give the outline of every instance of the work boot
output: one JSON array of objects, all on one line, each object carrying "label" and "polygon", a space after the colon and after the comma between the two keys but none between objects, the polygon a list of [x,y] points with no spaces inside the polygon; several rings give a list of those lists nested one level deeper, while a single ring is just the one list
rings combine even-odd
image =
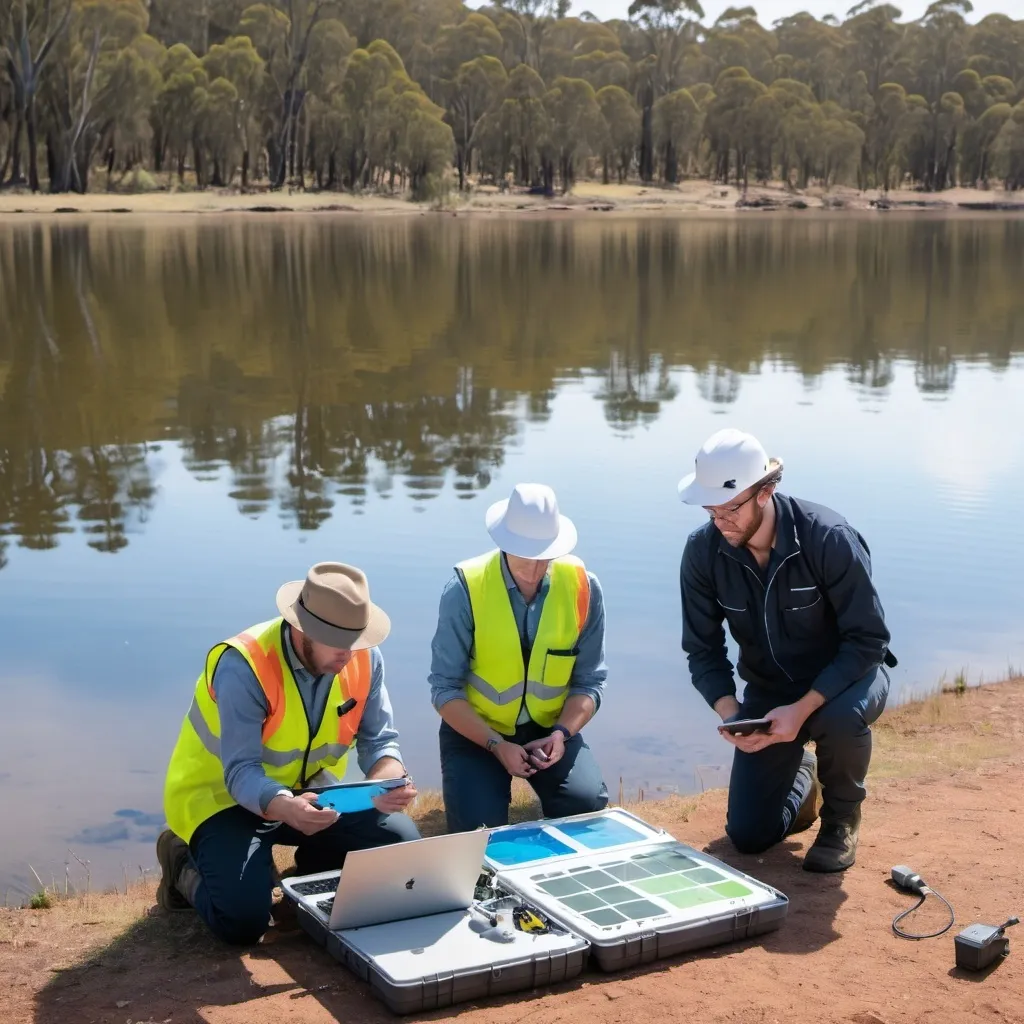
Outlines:
[{"label": "work boot", "polygon": [[170,830],[164,830],[158,838],[156,846],[157,857],[162,872],[156,895],[158,905],[166,911],[181,911],[191,909],[200,875],[190,862],[188,845]]},{"label": "work boot", "polygon": [[805,856],[803,863],[804,870],[823,873],[843,871],[853,865],[855,861],[861,815],[859,808],[854,814],[842,819],[823,819],[818,835]]},{"label": "work boot", "polygon": [[794,818],[787,835],[793,835],[804,831],[811,827],[818,818],[821,804],[821,787],[817,774],[817,760],[814,753],[804,751],[799,771],[804,771],[810,775],[810,784],[807,792]]}]

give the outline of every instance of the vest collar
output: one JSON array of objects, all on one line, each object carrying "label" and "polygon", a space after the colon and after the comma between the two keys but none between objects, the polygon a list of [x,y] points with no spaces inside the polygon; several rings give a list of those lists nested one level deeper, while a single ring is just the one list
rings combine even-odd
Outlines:
[{"label": "vest collar", "polygon": [[[518,591],[518,587],[509,569],[506,556],[504,552],[500,552],[500,564],[503,580],[508,591]],[[537,594],[537,598],[548,590],[550,585],[551,568],[549,563],[547,570],[538,587]]]}]

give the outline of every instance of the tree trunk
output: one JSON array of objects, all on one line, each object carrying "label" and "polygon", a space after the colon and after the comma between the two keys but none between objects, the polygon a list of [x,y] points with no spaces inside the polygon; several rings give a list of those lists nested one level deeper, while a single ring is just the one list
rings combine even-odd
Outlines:
[{"label": "tree trunk", "polygon": [[641,180],[646,183],[653,181],[654,175],[653,131],[652,126],[653,88],[649,87],[644,90],[644,97],[642,115],[642,125],[640,163],[639,169]]},{"label": "tree trunk", "polygon": [[248,178],[250,155],[248,147],[246,147],[243,153],[241,171],[241,187],[244,192],[248,189]]},{"label": "tree trunk", "polygon": [[602,169],[602,182],[605,186],[609,184],[609,161],[607,153],[603,154]]},{"label": "tree trunk", "polygon": [[154,171],[158,174],[162,173],[163,169],[163,163],[165,142],[161,132],[158,130],[154,132],[152,143],[152,154]]},{"label": "tree trunk", "polygon": [[29,100],[27,118],[27,139],[28,149],[29,183],[31,191],[35,193],[40,191],[37,156],[37,144],[34,96]]},{"label": "tree trunk", "polygon": [[47,170],[51,195],[59,190],[58,172],[57,170],[58,164],[58,158],[54,144],[52,132],[47,132],[46,149]]},{"label": "tree trunk", "polygon": [[74,162],[78,186],[79,193],[84,195],[88,191],[89,173],[93,155],[92,148],[88,147],[84,152],[79,153]]},{"label": "tree trunk", "polygon": [[11,172],[10,177],[7,182],[8,185],[13,185],[20,184],[22,180],[21,175],[21,142],[23,119],[19,110],[16,116],[15,128],[12,142],[11,163]]},{"label": "tree trunk", "polygon": [[671,141],[667,141],[665,145],[665,152],[664,159],[665,163],[664,174],[666,183],[674,185],[677,181],[677,161],[675,149]]}]

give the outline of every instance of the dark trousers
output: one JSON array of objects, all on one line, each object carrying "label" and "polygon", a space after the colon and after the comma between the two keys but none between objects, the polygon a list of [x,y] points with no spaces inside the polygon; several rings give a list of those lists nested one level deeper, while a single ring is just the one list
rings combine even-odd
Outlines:
[{"label": "dark trousers", "polygon": [[[511,776],[495,756],[442,723],[439,732],[443,796],[449,832],[471,831],[481,826],[494,827],[507,824],[511,792]],[[599,810],[607,806],[608,794],[594,755],[578,733],[566,741],[564,756],[551,767],[541,769],[527,780],[540,800],[545,817],[559,817]],[[521,745],[550,734],[550,730],[530,722],[517,729],[510,741]]]},{"label": "dark trousers", "polygon": [[[726,831],[736,848],[743,853],[759,853],[780,841],[786,834],[809,788],[810,778],[806,771],[798,772],[805,742],[814,740],[823,802],[821,817],[823,821],[845,820],[855,816],[866,794],[864,783],[870,762],[872,743],[870,726],[884,710],[889,688],[889,677],[884,669],[873,671],[810,715],[795,742],[775,744],[751,755],[735,749],[729,789]],[[787,702],[775,694],[747,686],[740,713],[745,717],[758,717]]]},{"label": "dark trousers", "polygon": [[280,822],[268,821],[237,805],[213,815],[196,830],[189,845],[192,859],[202,878],[194,897],[195,908],[214,934],[230,944],[254,944],[268,928],[274,887],[272,852],[274,844],[296,846],[295,860],[299,875],[342,868],[347,852],[420,838],[415,824],[404,814],[383,815],[375,811],[342,815],[331,827],[309,837]]}]

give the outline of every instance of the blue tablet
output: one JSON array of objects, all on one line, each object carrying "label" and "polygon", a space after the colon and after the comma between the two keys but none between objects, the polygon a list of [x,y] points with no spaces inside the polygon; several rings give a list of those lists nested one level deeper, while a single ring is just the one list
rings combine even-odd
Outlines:
[{"label": "blue tablet", "polygon": [[320,789],[308,789],[301,792],[316,794],[316,803],[322,808],[332,809],[341,814],[373,810],[373,800],[387,791],[406,785],[408,779],[367,780],[345,783],[341,783]]}]

